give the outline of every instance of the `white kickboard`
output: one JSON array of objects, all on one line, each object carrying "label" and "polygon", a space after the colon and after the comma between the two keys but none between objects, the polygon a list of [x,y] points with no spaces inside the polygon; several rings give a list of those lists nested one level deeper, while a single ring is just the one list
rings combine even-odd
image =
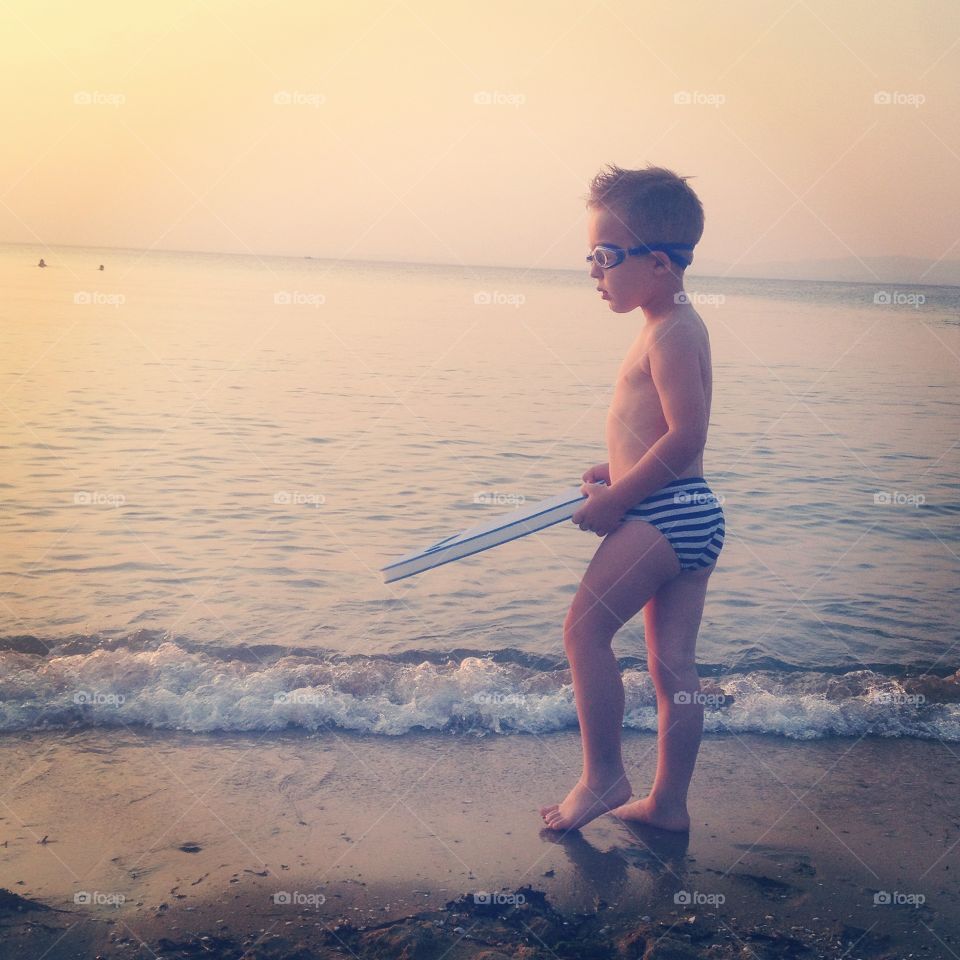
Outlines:
[{"label": "white kickboard", "polygon": [[474,554],[528,535],[571,518],[573,514],[586,499],[578,485],[548,499],[524,506],[442,540],[427,548],[415,551],[392,562],[381,568],[386,584]]}]

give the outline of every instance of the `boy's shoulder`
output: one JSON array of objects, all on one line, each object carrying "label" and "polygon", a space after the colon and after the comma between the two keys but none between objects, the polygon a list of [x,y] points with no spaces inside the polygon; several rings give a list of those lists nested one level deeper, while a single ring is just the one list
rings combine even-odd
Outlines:
[{"label": "boy's shoulder", "polygon": [[705,340],[707,336],[706,326],[696,311],[689,304],[678,304],[674,310],[653,324],[647,324],[646,337],[648,348],[665,348],[680,343],[688,345]]}]

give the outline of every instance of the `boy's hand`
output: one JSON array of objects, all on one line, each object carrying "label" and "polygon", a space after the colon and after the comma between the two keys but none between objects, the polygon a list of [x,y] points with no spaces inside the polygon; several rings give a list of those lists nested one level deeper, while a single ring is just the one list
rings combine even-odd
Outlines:
[{"label": "boy's hand", "polygon": [[582,479],[585,483],[594,483],[600,481],[604,481],[608,486],[611,482],[609,463],[603,463],[590,468],[583,474]]},{"label": "boy's hand", "polygon": [[572,522],[578,525],[581,530],[591,531],[602,537],[616,529],[622,521],[625,511],[616,494],[611,491],[610,487],[599,484],[585,482],[580,490],[589,498],[571,517]]}]

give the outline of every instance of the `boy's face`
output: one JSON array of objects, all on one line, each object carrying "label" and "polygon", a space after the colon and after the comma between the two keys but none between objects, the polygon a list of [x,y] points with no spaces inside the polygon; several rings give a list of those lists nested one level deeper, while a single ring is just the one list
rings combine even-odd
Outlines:
[{"label": "boy's face", "polygon": [[[666,254],[661,252],[641,256],[628,256],[618,265],[606,270],[591,262],[590,277],[597,281],[597,286],[613,312],[625,313],[642,306],[651,299],[658,283],[665,277],[672,277],[675,272]],[[623,219],[604,206],[588,208],[588,249],[602,243],[615,245],[627,250],[638,243],[637,239],[626,226]],[[648,243],[658,239],[643,237]]]}]

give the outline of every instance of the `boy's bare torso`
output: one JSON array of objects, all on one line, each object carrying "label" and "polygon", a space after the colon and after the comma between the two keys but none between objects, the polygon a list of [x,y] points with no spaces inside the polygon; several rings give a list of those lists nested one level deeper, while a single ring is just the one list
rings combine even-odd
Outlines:
[{"label": "boy's bare torso", "polygon": [[[606,439],[609,459],[611,482],[615,482],[639,461],[651,446],[668,430],[658,393],[652,378],[648,353],[653,327],[647,323],[627,352],[618,374],[606,424]],[[658,324],[690,324],[691,341],[698,353],[706,406],[706,415],[709,422],[712,391],[712,369],[708,331],[701,318],[692,309],[659,321]],[[703,450],[679,473],[679,477],[703,476]]]}]

